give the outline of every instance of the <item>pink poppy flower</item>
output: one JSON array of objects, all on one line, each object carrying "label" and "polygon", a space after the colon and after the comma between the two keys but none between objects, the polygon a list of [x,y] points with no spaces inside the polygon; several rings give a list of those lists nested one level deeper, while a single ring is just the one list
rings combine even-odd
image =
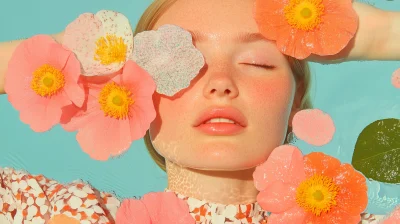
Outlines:
[{"label": "pink poppy flower", "polygon": [[364,176],[358,172],[349,164],[342,164],[337,159],[319,152],[311,153],[303,157],[299,149],[294,146],[288,145],[284,145],[275,149],[265,163],[257,167],[253,175],[256,187],[260,192],[257,197],[257,201],[263,209],[272,213],[268,219],[268,223],[288,223],[295,224],[316,223],[333,224],[340,223],[357,224],[361,219],[360,215],[366,207],[368,201],[366,180]]},{"label": "pink poppy flower", "polygon": [[73,104],[81,108],[85,98],[85,94],[82,86],[78,84],[80,73],[80,64],[72,52],[67,50],[53,40],[50,36],[42,35],[36,35],[22,42],[16,49],[11,59],[10,59],[5,81],[5,91],[7,92],[9,100],[16,110],[20,111],[20,118],[22,122],[29,124],[32,129],[37,132],[43,132],[48,130],[61,121],[62,107]]},{"label": "pink poppy flower", "polygon": [[109,75],[121,69],[132,53],[133,49],[133,32],[128,19],[122,14],[114,11],[106,10],[101,10],[95,14],[89,13],[84,13],[66,27],[63,40],[63,45],[72,50],[77,56],[82,65],[82,75],[87,76],[92,76]]},{"label": "pink poppy flower", "polygon": [[[132,61],[127,61],[120,74],[115,74],[111,80],[106,77],[89,77],[84,79],[88,93],[87,104],[81,109],[73,106],[64,109],[67,118],[62,120],[62,124],[65,130],[70,131],[78,130],[76,138],[83,150],[96,160],[107,160],[110,155],[115,156],[119,155],[129,148],[132,142],[143,137],[154,119],[156,115],[152,99],[156,86],[149,74]],[[89,79],[103,79],[108,81],[95,82]]]},{"label": "pink poppy flower", "polygon": [[151,224],[155,223],[160,224],[194,224],[195,222],[194,218],[190,215],[188,206],[186,202],[180,199],[172,192],[161,192],[153,193],[145,194],[141,200],[133,199],[129,199],[122,202],[121,206],[117,212],[116,217],[116,223],[119,224]]}]

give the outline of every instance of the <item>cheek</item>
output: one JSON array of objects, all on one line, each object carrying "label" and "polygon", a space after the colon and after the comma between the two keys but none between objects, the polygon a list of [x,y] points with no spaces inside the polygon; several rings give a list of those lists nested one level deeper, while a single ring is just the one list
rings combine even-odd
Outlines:
[{"label": "cheek", "polygon": [[257,108],[267,115],[271,113],[283,113],[288,111],[291,107],[293,101],[295,89],[294,79],[289,75],[276,75],[276,77],[266,80],[255,80],[246,84],[249,86],[245,87],[248,89],[247,94],[247,102],[252,105],[249,107]]}]

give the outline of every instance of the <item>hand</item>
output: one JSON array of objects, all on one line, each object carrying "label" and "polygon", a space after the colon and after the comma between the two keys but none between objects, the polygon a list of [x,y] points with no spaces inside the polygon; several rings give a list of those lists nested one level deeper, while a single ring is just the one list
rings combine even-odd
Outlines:
[{"label": "hand", "polygon": [[400,36],[400,31],[393,29],[395,27],[400,25],[394,25],[394,23],[400,23],[400,12],[392,12],[384,11],[369,5],[357,2],[353,2],[353,7],[359,17],[359,27],[355,36],[343,50],[336,55],[326,56],[311,55],[307,60],[310,61],[322,63],[337,63],[346,61],[361,60],[400,60]]}]

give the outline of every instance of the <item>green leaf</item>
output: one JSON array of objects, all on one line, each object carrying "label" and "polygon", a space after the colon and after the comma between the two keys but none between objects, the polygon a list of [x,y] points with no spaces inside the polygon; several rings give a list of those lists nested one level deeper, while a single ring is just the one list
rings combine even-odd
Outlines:
[{"label": "green leaf", "polygon": [[400,183],[400,119],[382,119],[374,122],[367,126],[360,134],[357,140],[352,160],[353,167],[365,175],[366,177],[377,181],[389,183]]}]

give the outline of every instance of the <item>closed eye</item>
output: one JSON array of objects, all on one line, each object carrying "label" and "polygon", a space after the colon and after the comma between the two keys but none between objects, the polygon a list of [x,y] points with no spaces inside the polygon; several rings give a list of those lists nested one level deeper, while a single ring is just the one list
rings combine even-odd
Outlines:
[{"label": "closed eye", "polygon": [[258,64],[244,63],[246,65],[250,65],[256,67],[267,69],[272,69],[276,68],[275,66],[266,64]]}]

